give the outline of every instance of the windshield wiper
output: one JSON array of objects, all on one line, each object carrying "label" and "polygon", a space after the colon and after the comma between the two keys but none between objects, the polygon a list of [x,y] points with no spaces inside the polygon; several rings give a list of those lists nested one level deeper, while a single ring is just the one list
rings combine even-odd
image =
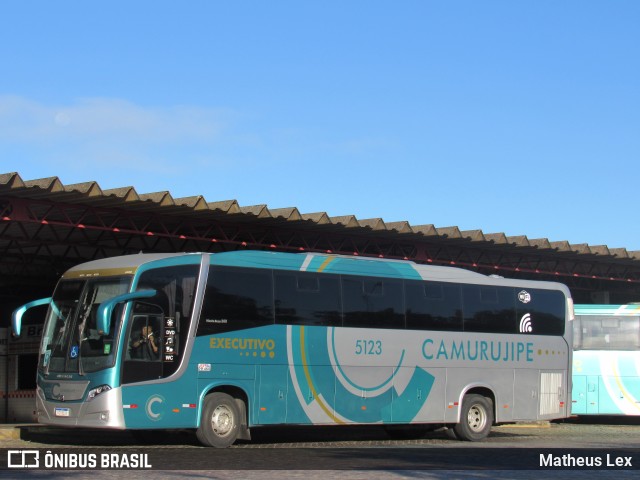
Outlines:
[{"label": "windshield wiper", "polygon": [[59,332],[54,332],[55,336],[55,342],[50,349],[50,353],[48,362],[45,369],[45,375],[49,375],[50,366],[52,362],[56,348],[59,346],[66,334],[67,323],[69,316],[65,318],[61,310],[57,306],[53,299],[51,303],[51,308],[53,312],[62,322],[62,327],[57,331]]},{"label": "windshield wiper", "polygon": [[93,303],[97,295],[97,288],[95,288],[92,293],[91,298],[85,298],[84,308],[82,314],[81,320],[78,326],[78,373],[81,377],[85,375],[82,363],[82,357],[81,353],[82,349],[82,342],[87,338],[83,338],[84,332],[88,317],[89,317],[92,309]]}]

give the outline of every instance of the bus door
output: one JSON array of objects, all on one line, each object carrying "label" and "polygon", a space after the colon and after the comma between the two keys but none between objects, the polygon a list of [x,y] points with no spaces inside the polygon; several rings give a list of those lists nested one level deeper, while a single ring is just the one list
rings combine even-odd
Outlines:
[{"label": "bus door", "polygon": [[195,426],[197,411],[197,391],[194,378],[187,375],[177,375],[186,349],[199,265],[187,265],[161,268],[146,271],[140,277],[137,290],[155,290],[156,296],[133,302],[124,340],[121,375],[123,408],[126,428],[177,428]]},{"label": "bus door", "polygon": [[571,413],[575,415],[586,414],[587,412],[587,376],[581,375],[574,375],[572,379],[572,402]]},{"label": "bus door", "polygon": [[162,366],[162,360],[164,332],[163,312],[155,305],[144,302],[135,302],[126,348],[123,375],[123,383],[131,383],[162,378],[163,371]]},{"label": "bus door", "polygon": [[600,410],[599,393],[600,376],[586,376],[586,414],[599,414]]}]

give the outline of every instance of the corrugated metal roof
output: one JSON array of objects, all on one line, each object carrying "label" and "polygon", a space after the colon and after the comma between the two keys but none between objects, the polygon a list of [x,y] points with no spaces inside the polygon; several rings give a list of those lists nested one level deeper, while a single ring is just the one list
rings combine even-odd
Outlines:
[{"label": "corrugated metal roof", "polygon": [[140,194],[133,186],[128,186],[104,190],[94,181],[66,185],[57,177],[52,177],[25,181],[17,172],[0,174],[0,194],[33,199],[45,198],[51,201],[82,204],[167,215],[217,219],[233,216],[235,222],[242,221],[243,215],[248,222],[257,219],[291,222],[300,227],[311,226],[325,228],[332,226],[400,236],[414,235],[452,240],[456,239],[480,243],[489,243],[514,247],[589,255],[608,256],[620,259],[640,260],[640,251],[628,251],[624,248],[610,248],[605,245],[592,246],[585,243],[572,244],[567,241],[552,241],[546,238],[530,239],[526,235],[508,236],[504,232],[486,233],[481,230],[461,231],[458,226],[438,227],[431,224],[412,225],[407,221],[385,222],[382,218],[358,219],[352,215],[330,217],[326,212],[302,213],[295,207],[271,209],[266,205],[240,206],[236,200],[225,200],[207,201],[203,195],[175,198],[167,191]]}]

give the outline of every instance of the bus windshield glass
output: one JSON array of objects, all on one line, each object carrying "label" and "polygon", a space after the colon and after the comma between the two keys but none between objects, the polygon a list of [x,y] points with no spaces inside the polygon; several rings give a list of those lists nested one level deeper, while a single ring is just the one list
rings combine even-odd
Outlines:
[{"label": "bus windshield glass", "polygon": [[113,297],[127,292],[131,281],[131,277],[116,277],[116,278],[85,280],[64,280],[59,283],[53,295],[43,333],[39,369],[45,372],[83,373],[95,371],[110,367],[114,364],[115,343],[119,328],[121,309],[116,309],[112,318],[111,335],[105,336],[97,328],[97,310],[101,302]]}]

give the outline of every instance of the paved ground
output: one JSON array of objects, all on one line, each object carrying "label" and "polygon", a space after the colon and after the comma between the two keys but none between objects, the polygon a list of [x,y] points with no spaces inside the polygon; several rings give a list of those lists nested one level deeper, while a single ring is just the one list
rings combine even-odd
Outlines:
[{"label": "paved ground", "polygon": [[[490,436],[482,442],[471,443],[451,440],[444,429],[428,433],[423,438],[406,440],[391,439],[384,429],[376,427],[311,427],[254,429],[252,442],[240,442],[231,449],[282,448],[346,448],[401,447],[492,448],[592,448],[640,447],[640,418],[624,419],[600,417],[590,420],[553,423],[546,422],[494,427]],[[155,448],[167,447],[180,448],[200,448],[195,436],[189,432],[153,431],[138,433],[102,430],[53,428],[40,425],[0,425],[0,448],[19,448],[138,447]]]},{"label": "paved ground", "polygon": [[[300,428],[255,430],[252,443],[240,443],[227,450],[206,449],[200,446],[192,435],[184,432],[155,432],[142,439],[127,432],[110,432],[90,430],[65,430],[36,426],[23,426],[19,428],[0,428],[0,449],[37,449],[43,452],[146,452],[154,463],[168,469],[166,458],[178,458],[183,461],[178,470],[153,471],[153,477],[168,479],[190,477],[229,479],[234,478],[303,478],[307,480],[331,477],[344,479],[375,478],[483,479],[498,478],[585,478],[637,478],[640,465],[640,419],[592,419],[591,423],[570,422],[533,425],[496,427],[489,438],[482,442],[473,443],[450,440],[444,430],[432,432],[420,439],[406,440],[391,440],[383,429],[375,428]],[[606,454],[630,456],[635,471],[604,466],[579,470],[539,469],[539,451],[553,453],[554,457],[571,456],[599,457],[606,463]],[[108,470],[74,471],[20,470],[21,475],[36,478],[136,478],[145,472]],[[0,471],[0,476],[15,478],[16,470]]]}]

